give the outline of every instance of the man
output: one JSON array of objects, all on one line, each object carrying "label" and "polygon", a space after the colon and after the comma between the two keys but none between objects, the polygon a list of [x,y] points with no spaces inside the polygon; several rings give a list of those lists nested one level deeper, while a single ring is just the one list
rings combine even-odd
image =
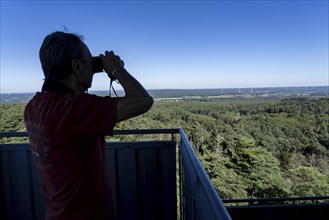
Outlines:
[{"label": "man", "polygon": [[113,213],[112,196],[109,173],[107,169],[105,153],[105,135],[111,135],[116,123],[142,114],[150,109],[153,103],[153,99],[138,81],[126,71],[120,58],[112,52],[106,51],[104,55],[100,55],[104,69],[108,76],[119,81],[125,92],[125,96],[119,98],[103,97],[87,94],[87,89],[91,87],[93,75],[92,55],[80,37],[74,34],[61,32],[55,32],[45,37],[39,52],[40,59],[45,78],[41,93],[37,92],[25,109],[24,118],[37,168],[41,176],[44,196],[46,203],[46,220],[85,219],[91,219],[95,220],[112,219]]}]

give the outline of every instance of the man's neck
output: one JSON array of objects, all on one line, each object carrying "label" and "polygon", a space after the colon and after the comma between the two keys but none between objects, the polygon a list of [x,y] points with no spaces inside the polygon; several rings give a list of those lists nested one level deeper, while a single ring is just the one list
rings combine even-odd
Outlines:
[{"label": "man's neck", "polygon": [[64,82],[50,79],[45,79],[44,83],[42,87],[42,92],[55,92],[61,94],[72,94],[76,93],[72,88],[65,83]]}]

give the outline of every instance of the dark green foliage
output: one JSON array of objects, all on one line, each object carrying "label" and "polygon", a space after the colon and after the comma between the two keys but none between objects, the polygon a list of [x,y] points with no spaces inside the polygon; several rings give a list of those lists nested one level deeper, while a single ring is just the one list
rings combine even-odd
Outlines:
[{"label": "dark green foliage", "polygon": [[26,131],[25,126],[23,118],[23,114],[25,106],[25,104],[10,104],[12,105],[6,104],[1,104],[0,107],[0,131],[4,132],[9,132]]},{"label": "dark green foliage", "polygon": [[[25,105],[26,104],[1,104],[0,107],[0,132],[19,132],[26,131],[23,116]],[[0,138],[0,143],[20,143],[27,142],[29,138],[23,137],[13,137],[11,138]]]},{"label": "dark green foliage", "polygon": [[329,195],[329,178],[328,176],[323,174],[313,167],[299,166],[301,167],[295,168],[297,169],[292,169],[286,172],[286,178],[291,181],[292,185],[292,192],[294,196],[316,196]]},{"label": "dark green foliage", "polygon": [[[280,101],[252,100],[243,99],[239,100],[220,100],[208,101],[204,99],[199,101],[193,100],[170,102],[156,102],[151,110],[142,116],[117,124],[116,129],[145,129],[168,128],[183,128],[209,176],[218,192],[223,199],[238,198],[256,198],[321,195],[329,195],[329,98],[294,98]],[[22,114],[23,114],[24,105],[1,105],[1,131],[25,131]],[[165,139],[171,137],[154,135],[141,135],[136,137],[141,140],[152,139]],[[110,140],[137,140],[135,136],[117,136],[108,138]]]}]

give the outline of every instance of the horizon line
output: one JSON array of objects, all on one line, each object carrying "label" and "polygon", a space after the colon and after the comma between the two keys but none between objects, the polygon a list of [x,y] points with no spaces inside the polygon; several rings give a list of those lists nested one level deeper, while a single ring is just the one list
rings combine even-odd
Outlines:
[{"label": "horizon line", "polygon": [[[206,88],[170,88],[152,89],[146,89],[147,91],[151,91],[170,90],[216,90],[235,89],[256,89],[275,88],[301,88],[320,87],[328,87],[329,89],[329,85],[321,85],[313,86],[315,85],[311,85],[309,86],[259,86],[241,87],[230,87]],[[35,93],[40,91],[26,91],[24,92],[0,92],[0,94],[14,94],[31,93]],[[103,89],[101,90],[89,90],[89,92],[100,92],[107,91],[109,90]],[[122,89],[116,89],[116,91],[125,91]]]}]

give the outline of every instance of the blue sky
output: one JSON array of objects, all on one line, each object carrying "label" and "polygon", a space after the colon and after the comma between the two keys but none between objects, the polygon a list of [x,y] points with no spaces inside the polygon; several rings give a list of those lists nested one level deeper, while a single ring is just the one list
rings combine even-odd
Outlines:
[{"label": "blue sky", "polygon": [[[254,87],[307,86],[321,86],[329,84],[328,67],[328,1],[284,1],[279,1],[1,1],[1,93],[12,92],[32,92],[39,91],[43,81],[43,76],[38,57],[38,52],[43,39],[49,33],[66,28],[71,32],[83,35],[86,43],[93,55],[98,55],[106,50],[113,50],[124,60],[127,70],[133,75],[148,89],[174,89]],[[108,90],[109,83],[106,74],[95,74],[92,90]],[[118,90],[121,86],[115,86]]]}]

